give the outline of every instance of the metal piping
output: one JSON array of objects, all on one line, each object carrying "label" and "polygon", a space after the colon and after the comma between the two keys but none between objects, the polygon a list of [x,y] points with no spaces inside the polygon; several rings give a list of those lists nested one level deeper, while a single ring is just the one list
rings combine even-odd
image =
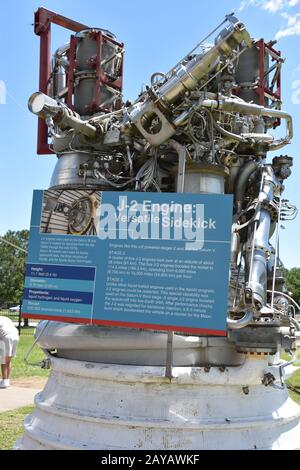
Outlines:
[{"label": "metal piping", "polygon": [[[60,103],[46,95],[40,92],[36,92],[29,98],[28,105],[30,111],[46,121],[49,117],[53,118],[54,123],[62,129],[73,128],[76,132],[80,133],[89,138],[95,138],[98,132],[97,128],[92,125],[88,122],[80,119],[79,115]],[[101,130],[100,126],[98,130]]]},{"label": "metal piping", "polygon": [[274,110],[263,108],[264,112],[262,115],[265,116],[273,117],[286,120],[286,124],[287,134],[285,138],[281,139],[275,141],[270,145],[269,150],[272,151],[280,149],[290,142],[292,140],[293,136],[293,123],[291,115],[284,111],[278,110]]},{"label": "metal piping", "polygon": [[177,192],[179,193],[183,193],[184,191],[184,184],[185,168],[186,156],[187,152],[185,147],[178,142],[176,141],[171,139],[169,142],[172,148],[177,151],[178,157],[178,165],[177,186]]},{"label": "metal piping", "polygon": [[274,175],[270,170],[270,168],[266,167],[263,172],[261,188],[259,194],[258,200],[260,209],[254,222],[254,230],[250,227],[249,239],[251,240],[252,250],[247,252],[246,261],[246,271],[248,274],[248,279],[247,286],[251,289],[254,302],[264,306],[266,301],[267,279],[267,260],[270,250],[269,241],[270,235],[271,217],[269,208],[264,206],[272,202],[274,197],[274,193],[277,185],[277,181]]},{"label": "metal piping", "polygon": [[300,332],[300,326],[299,322],[295,319],[291,317],[290,316],[290,321],[295,327],[298,332]]},{"label": "metal piping", "polygon": [[254,222],[255,226],[254,230],[250,228],[249,230],[252,236],[252,246],[251,251],[248,251],[246,257],[246,271],[248,274],[248,278],[247,287],[251,288],[254,302],[261,306],[265,305],[266,299],[267,275],[267,260],[269,245],[270,223],[270,215],[269,211],[264,209],[260,212],[259,220]]},{"label": "metal piping", "polygon": [[217,131],[225,137],[241,143],[248,143],[252,140],[255,143],[265,143],[269,144],[275,141],[273,136],[269,134],[255,133],[249,133],[235,134],[222,128],[216,121],[214,121],[214,125]]},{"label": "metal piping", "polygon": [[[243,102],[233,99],[221,96],[216,100],[206,99],[201,102],[201,106],[209,108],[213,110],[222,110],[228,112],[237,112],[243,114],[278,118],[286,120],[286,126],[287,130],[285,138],[278,139],[269,144],[269,151],[277,150],[283,147],[291,141],[293,137],[293,124],[291,115],[284,111],[278,110],[274,110],[257,105]],[[237,135],[233,134],[229,137],[236,139]],[[246,134],[247,138],[251,137],[252,134]],[[258,135],[257,134],[253,134],[252,136]]]},{"label": "metal piping", "polygon": [[[275,295],[276,294],[281,295],[279,296],[284,296],[286,298],[291,302],[294,304],[298,311],[300,311],[300,306],[292,297],[285,293],[280,291],[274,290]],[[268,293],[272,293],[273,291],[271,290],[267,290]]]},{"label": "metal piping", "polygon": [[214,69],[221,55],[229,55],[234,51],[235,47],[245,41],[247,47],[251,44],[251,40],[249,34],[242,23],[238,22],[230,25],[228,34],[225,37],[221,35],[217,39],[216,43],[208,52],[203,55],[195,55],[186,65],[180,64],[174,75],[165,83],[159,88],[159,95],[170,104],[176,100],[180,94],[186,91],[195,89],[201,79]]},{"label": "metal piping", "polygon": [[232,320],[234,319],[227,318],[227,325],[229,329],[240,329],[245,327],[249,325],[253,319],[254,314],[253,313],[253,312],[249,310],[247,311],[246,311],[244,315],[241,319],[237,320]]},{"label": "metal piping", "polygon": [[237,177],[237,181],[236,185],[235,194],[234,198],[237,211],[237,213],[239,213],[241,209],[242,202],[244,199],[244,195],[246,190],[246,186],[249,179],[252,174],[259,168],[259,164],[255,161],[249,161],[242,167]]},{"label": "metal piping", "polygon": [[54,54],[51,63],[51,72],[52,76],[51,80],[52,86],[52,90],[51,95],[57,97],[63,94],[67,93],[66,80],[66,70],[69,65],[67,58],[63,56],[68,52],[70,48],[70,44],[68,43],[63,46],[59,47]]},{"label": "metal piping", "polygon": [[214,120],[213,122],[216,129],[220,134],[227,138],[229,138],[233,140],[239,142],[244,143],[246,142],[244,138],[240,135],[235,134],[226,130],[223,128]]},{"label": "metal piping", "polygon": [[[128,116],[131,123],[135,125],[139,131],[148,141],[152,146],[158,146],[173,136],[176,131],[176,127],[184,122],[188,115],[186,112],[179,116],[175,124],[171,123],[164,113],[166,108],[169,105],[173,104],[188,91],[196,89],[202,79],[208,77],[209,73],[215,70],[220,61],[220,57],[225,57],[229,60],[233,60],[237,56],[236,49],[240,45],[240,53],[245,49],[251,45],[251,39],[243,24],[237,21],[231,23],[229,27],[221,31],[220,35],[216,38],[214,46],[210,50],[203,54],[198,54],[180,64],[167,78],[166,81],[156,88],[148,89],[148,96],[146,94],[131,106],[128,112]],[[161,130],[155,134],[149,133],[147,128],[144,127],[143,117],[146,115],[153,116],[158,116],[162,124]]]}]

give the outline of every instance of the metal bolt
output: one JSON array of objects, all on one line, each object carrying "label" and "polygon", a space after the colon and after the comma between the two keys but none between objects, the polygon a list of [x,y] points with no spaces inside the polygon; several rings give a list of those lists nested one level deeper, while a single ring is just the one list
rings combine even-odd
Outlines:
[{"label": "metal bolt", "polygon": [[276,380],[274,376],[274,375],[269,372],[265,374],[262,380],[262,384],[266,386],[272,385],[275,381]]}]

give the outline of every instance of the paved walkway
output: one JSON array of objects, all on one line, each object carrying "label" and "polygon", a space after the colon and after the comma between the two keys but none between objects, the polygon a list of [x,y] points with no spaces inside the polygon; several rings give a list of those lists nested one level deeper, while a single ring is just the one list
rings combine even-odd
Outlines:
[{"label": "paved walkway", "polygon": [[37,393],[43,389],[47,379],[41,378],[32,378],[30,379],[20,379],[12,380],[12,384],[9,388],[5,389],[0,389],[0,413],[22,407],[34,404],[34,397]]},{"label": "paved walkway", "polygon": [[292,364],[288,366],[284,369],[284,375],[285,379],[286,379],[290,378],[293,374],[299,370],[300,370],[300,366],[295,366]]}]

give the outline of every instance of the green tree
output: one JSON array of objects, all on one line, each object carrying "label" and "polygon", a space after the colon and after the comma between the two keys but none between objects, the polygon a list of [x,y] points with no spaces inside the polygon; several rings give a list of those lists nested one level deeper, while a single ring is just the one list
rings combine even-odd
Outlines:
[{"label": "green tree", "polygon": [[285,274],[286,286],[289,291],[292,292],[294,300],[298,303],[300,303],[300,268],[293,268],[289,270],[285,270]]},{"label": "green tree", "polygon": [[[4,236],[0,238],[0,306],[4,306],[8,307],[19,304],[20,301],[23,295],[24,279],[26,256],[25,252],[22,250],[27,250],[29,234],[29,230],[22,230],[20,231],[8,231]],[[5,243],[3,239],[7,242],[12,244]]]}]

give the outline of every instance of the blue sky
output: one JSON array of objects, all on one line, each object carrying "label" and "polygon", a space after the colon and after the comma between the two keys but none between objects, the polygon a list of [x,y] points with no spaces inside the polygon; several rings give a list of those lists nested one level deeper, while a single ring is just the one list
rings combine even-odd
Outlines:
[{"label": "blue sky", "polygon": [[[10,229],[15,230],[29,228],[32,194],[33,189],[48,188],[56,156],[36,156],[36,119],[27,109],[27,99],[38,87],[39,38],[33,34],[33,13],[40,5],[91,26],[108,28],[126,45],[124,98],[134,99],[154,71],[167,71],[203,37],[221,21],[226,13],[234,12],[246,25],[252,37],[270,39],[278,38],[277,46],[286,58],[283,70],[283,108],[293,115],[295,136],[292,144],[281,151],[294,157],[293,175],[287,182],[285,196],[300,208],[300,128],[300,0],[237,0],[227,1],[213,0],[207,1],[191,0],[184,2],[180,0],[116,0],[109,2],[90,0],[67,0],[63,2],[55,0],[16,0],[1,4],[0,28],[1,33],[0,50],[0,170],[1,174],[0,197],[0,236]],[[280,251],[282,260],[287,267],[300,266],[300,215],[295,221],[286,223],[281,235]],[[53,49],[68,41],[70,33],[58,27],[53,27]],[[6,99],[4,104],[3,88],[5,83]]]}]

